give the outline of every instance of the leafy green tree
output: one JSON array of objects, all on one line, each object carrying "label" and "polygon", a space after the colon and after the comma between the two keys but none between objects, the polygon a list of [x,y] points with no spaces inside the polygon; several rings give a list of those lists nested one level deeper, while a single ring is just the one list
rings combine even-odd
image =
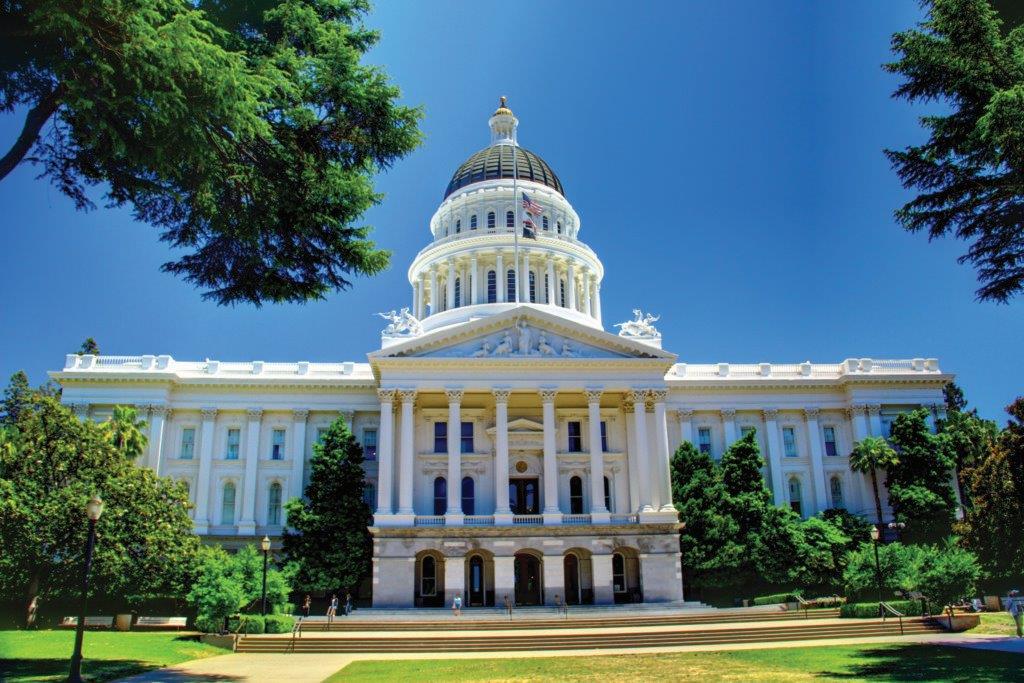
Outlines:
[{"label": "leafy green tree", "polygon": [[910,232],[927,231],[930,240],[950,235],[970,243],[960,262],[969,262],[978,270],[978,299],[1005,303],[1024,291],[1024,240],[1022,234],[1024,187],[1019,180],[1024,171],[1024,27],[1019,26],[1003,35],[999,18],[987,0],[925,0],[927,18],[920,26],[894,35],[891,44],[897,60],[884,66],[904,79],[893,95],[913,103],[943,103],[943,109],[920,118],[929,138],[923,143],[885,152],[905,187],[920,193],[896,212],[896,219]]},{"label": "leafy green tree", "polygon": [[137,418],[137,412],[135,408],[130,406],[114,406],[111,417],[100,425],[115,448],[127,459],[133,461],[144,452],[148,442],[148,438],[143,432],[147,425],[145,421]]},{"label": "leafy green tree", "polygon": [[870,535],[872,524],[859,515],[855,515],[842,508],[830,508],[821,512],[819,516],[837,528],[849,541],[846,546],[846,550],[851,552],[857,550],[862,544],[870,541]]},{"label": "leafy green tree", "polygon": [[937,542],[950,535],[956,507],[956,495],[952,485],[954,465],[949,439],[945,434],[932,434],[927,422],[928,410],[923,408],[897,416],[892,426],[890,440],[899,453],[898,462],[889,466],[886,484],[889,491],[889,500],[894,516],[907,524],[904,534],[907,539],[920,542]]},{"label": "leafy green tree", "polygon": [[943,388],[944,401],[948,413],[961,412],[966,409],[967,403],[965,395],[961,387],[954,382],[949,382]]},{"label": "leafy green tree", "polygon": [[98,344],[93,337],[87,337],[76,354],[81,355],[100,355],[100,350]]},{"label": "leafy green tree", "polygon": [[84,512],[86,500],[97,493],[105,502],[105,510],[97,525],[97,537],[90,588],[92,595],[119,596],[183,595],[198,545],[188,513],[189,503],[184,486],[133,465],[113,445],[104,429],[93,422],[79,420],[51,394],[38,390],[21,400],[16,421],[5,416],[5,447],[0,450],[0,548],[0,597],[11,601],[24,597],[28,606],[35,600],[74,599],[79,593],[87,524]]},{"label": "leafy green tree", "polygon": [[964,481],[964,473],[984,460],[990,452],[999,432],[996,422],[980,418],[975,411],[964,412],[956,411],[947,414],[947,418],[938,424],[939,432],[945,436],[947,445],[954,461],[955,473],[955,481],[958,488],[959,498],[965,507],[971,506],[971,497]]},{"label": "leafy green tree", "polygon": [[708,586],[731,585],[734,580],[734,572],[741,562],[743,548],[736,542],[737,524],[724,510],[725,492],[720,471],[708,455],[701,452],[689,442],[683,442],[670,460],[673,498],[681,520],[685,525],[680,537],[680,546],[687,587],[699,589]]},{"label": "leafy green tree", "polygon": [[0,402],[0,424],[7,425],[12,425],[17,422],[22,412],[27,409],[34,395],[25,371],[18,371],[11,376],[8,386],[4,390],[3,398]]},{"label": "leafy green tree", "polygon": [[320,443],[313,445],[314,455],[310,464],[310,480],[305,492],[305,499],[293,499],[286,504],[288,530],[284,536],[284,550],[289,562],[297,566],[296,585],[303,590],[325,590],[356,589],[361,581],[371,573],[372,543],[368,529],[372,520],[372,514],[364,499],[365,478],[362,449],[342,417],[333,422]]},{"label": "leafy green tree", "polygon": [[847,548],[851,540],[838,526],[820,517],[812,517],[802,522],[797,538],[801,541],[798,547],[798,562],[795,573],[794,580],[801,585],[818,587],[841,588],[842,578],[846,565]]},{"label": "leafy green tree", "polygon": [[969,551],[959,547],[950,539],[940,546],[926,546],[922,551],[918,588],[936,610],[946,609],[952,626],[953,605],[975,594],[981,574],[981,568],[975,555]]},{"label": "leafy green tree", "polygon": [[[920,546],[898,543],[880,544],[878,551],[884,597],[887,598],[897,591],[912,591],[918,588],[923,552]],[[867,542],[849,554],[843,575],[843,579],[848,596],[857,594],[874,596],[878,584],[873,543]]]},{"label": "leafy green tree", "polygon": [[[212,630],[222,623],[225,617],[242,612],[259,612],[262,606],[262,580],[263,556],[253,545],[246,545],[232,556],[218,546],[204,546],[199,553],[195,580],[186,598],[197,611],[197,623]],[[291,590],[291,572],[287,570],[281,571],[271,562],[267,572],[267,605],[269,614],[286,611]]]},{"label": "leafy green tree", "polygon": [[896,453],[883,438],[869,436],[856,443],[850,457],[850,467],[854,471],[870,475],[876,511],[877,526],[883,528],[884,520],[878,483],[877,472],[881,470],[887,470],[898,464],[899,458]]},{"label": "leafy green tree", "polygon": [[1024,526],[1024,398],[1019,398],[1006,409],[1011,418],[987,456],[963,473],[971,504],[963,521],[955,526],[956,533],[960,535],[962,544],[977,555],[985,571],[993,580],[1004,583],[1018,582],[1024,575],[1024,545],[1018,541]]},{"label": "leafy green tree", "polygon": [[0,4],[0,111],[26,110],[22,133],[0,160],[0,180],[22,162],[31,162],[81,209],[92,207],[87,187],[104,186],[107,205],[131,207],[137,220],[156,226],[162,239],[182,255],[162,268],[206,290],[204,296],[221,304],[307,301],[350,286],[352,276],[378,274],[390,258],[369,239],[370,227],[358,223],[365,212],[381,200],[372,178],[418,145],[420,110],[397,104],[400,94],[382,69],[361,62],[380,36],[362,24],[369,7],[367,0],[260,0],[234,3],[215,0],[143,0],[132,3],[109,0],[69,3],[44,0]]}]

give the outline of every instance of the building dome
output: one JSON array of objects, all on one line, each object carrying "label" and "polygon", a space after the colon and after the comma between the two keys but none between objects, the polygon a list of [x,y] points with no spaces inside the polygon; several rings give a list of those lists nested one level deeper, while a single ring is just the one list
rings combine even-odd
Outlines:
[{"label": "building dome", "polygon": [[[518,178],[543,184],[553,189],[564,196],[563,186],[558,177],[548,164],[536,154],[516,145],[504,144],[496,144],[479,151],[468,158],[454,173],[446,189],[444,199],[461,188],[478,182],[497,179],[513,179],[514,169],[518,171]],[[517,155],[517,159],[513,160],[513,153]]]}]

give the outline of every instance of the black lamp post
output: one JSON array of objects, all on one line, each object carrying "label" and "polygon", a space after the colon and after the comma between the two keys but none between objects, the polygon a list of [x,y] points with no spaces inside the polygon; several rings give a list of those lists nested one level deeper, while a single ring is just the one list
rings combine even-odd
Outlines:
[{"label": "black lamp post", "polygon": [[883,597],[883,593],[882,576],[881,572],[878,547],[881,535],[881,531],[877,525],[873,525],[871,531],[871,537],[873,542],[875,563],[876,567],[876,578],[878,591],[879,615],[881,616]]},{"label": "black lamp post", "polygon": [[89,575],[95,541],[95,526],[103,511],[103,501],[95,494],[86,505],[86,513],[88,520],[88,531],[79,614],[76,627],[76,633],[74,650],[71,660],[71,667],[69,677],[69,683],[81,683],[82,646],[83,642],[89,580]]},{"label": "black lamp post", "polygon": [[261,542],[261,547],[263,554],[262,596],[262,615],[266,616],[267,610],[267,581],[268,559],[268,554],[271,547],[271,542],[268,536],[264,536]]}]

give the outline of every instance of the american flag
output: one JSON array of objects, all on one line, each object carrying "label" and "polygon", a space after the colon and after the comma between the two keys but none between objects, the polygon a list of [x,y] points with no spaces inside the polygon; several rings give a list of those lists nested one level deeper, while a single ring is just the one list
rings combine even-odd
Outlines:
[{"label": "american flag", "polygon": [[536,227],[534,223],[528,219],[523,220],[523,234],[524,238],[537,239],[536,232]]},{"label": "american flag", "polygon": [[522,198],[523,208],[527,213],[535,216],[543,214],[543,207],[534,201],[525,193],[523,193]]}]

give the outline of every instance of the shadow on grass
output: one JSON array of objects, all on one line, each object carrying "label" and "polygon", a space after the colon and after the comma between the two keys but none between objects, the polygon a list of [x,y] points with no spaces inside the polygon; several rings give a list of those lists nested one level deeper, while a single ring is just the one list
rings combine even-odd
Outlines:
[{"label": "shadow on grass", "polygon": [[816,675],[842,679],[869,679],[875,681],[943,681],[979,683],[996,683],[1022,680],[1024,659],[1020,654],[993,651],[973,650],[960,647],[929,645],[904,645],[864,649],[854,655],[852,662],[841,671],[818,671]]},{"label": "shadow on grass", "polygon": [[[64,682],[69,674],[69,659],[52,658],[50,659],[0,659],[0,681],[7,683],[19,683],[23,681],[47,681]],[[83,677],[88,681],[98,683],[141,674],[161,668],[160,666],[135,660],[87,660],[83,661]],[[228,682],[241,680],[234,676],[188,674],[172,672],[164,672],[160,677],[160,681],[172,682],[185,681],[212,682]]]}]

